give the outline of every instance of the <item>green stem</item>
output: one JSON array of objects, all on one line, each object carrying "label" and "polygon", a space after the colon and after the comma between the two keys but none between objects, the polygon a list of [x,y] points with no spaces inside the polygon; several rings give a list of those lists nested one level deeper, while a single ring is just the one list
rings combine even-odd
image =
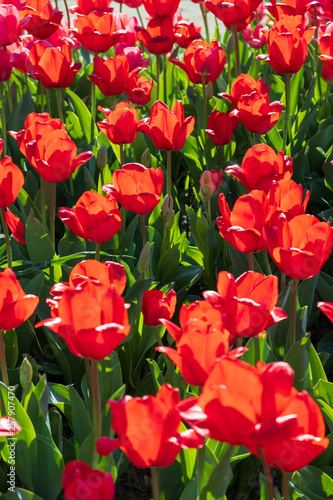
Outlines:
[{"label": "green stem", "polygon": [[207,202],[207,211],[206,215],[209,226],[210,225],[212,220],[211,211],[211,196],[209,196]]},{"label": "green stem", "polygon": [[41,194],[41,220],[42,224],[46,231],[48,230],[46,220],[46,182],[44,178],[40,176]]},{"label": "green stem", "polygon": [[283,471],[283,500],[289,500],[290,496],[289,495],[289,481],[290,473],[285,471]]},{"label": "green stem", "polygon": [[264,249],[263,252],[264,262],[267,276],[272,274],[272,272],[269,260],[267,249]]},{"label": "green stem", "polygon": [[45,92],[47,105],[47,109],[50,116],[51,117],[52,117],[52,113],[50,99],[49,92],[47,88],[45,88]]},{"label": "green stem", "polygon": [[2,380],[7,387],[9,386],[9,383],[7,369],[5,353],[4,334],[4,330],[0,330],[0,356],[1,374]]},{"label": "green stem", "polygon": [[231,88],[232,77],[231,70],[231,59],[229,53],[227,56],[228,72],[228,90],[226,91],[230,92]]},{"label": "green stem", "polygon": [[120,158],[121,168],[124,164],[124,153],[123,144],[120,144]]},{"label": "green stem", "polygon": [[164,63],[163,72],[163,78],[164,96],[164,103],[167,104],[167,80],[166,69],[167,61],[166,54],[164,54],[163,57],[163,65]]},{"label": "green stem", "polygon": [[3,146],[3,153],[5,157],[7,154],[7,130],[6,119],[5,102],[3,90],[3,83],[1,80],[0,85],[0,96],[1,100],[2,116],[2,126]]},{"label": "green stem", "polygon": [[56,94],[57,104],[58,114],[60,119],[62,123],[64,123],[63,112],[62,114],[61,97],[61,92],[60,88],[56,88]]},{"label": "green stem", "polygon": [[260,353],[260,348],[259,337],[257,336],[255,337],[254,337],[255,355],[255,362],[256,364],[259,360],[260,361],[261,356]]},{"label": "green stem", "polygon": [[55,221],[56,201],[56,190],[57,184],[55,183],[50,183],[50,236],[54,249],[55,247]]},{"label": "green stem", "polygon": [[[290,73],[285,74],[285,90],[286,100],[285,121],[284,125],[283,142],[283,150],[284,154],[286,152],[287,140],[289,125],[290,104]],[[289,140],[291,139],[289,135]]]},{"label": "green stem", "polygon": [[12,113],[13,109],[13,102],[11,90],[10,84],[10,80],[8,80],[7,83],[7,94],[9,106],[9,110],[10,114]]},{"label": "green stem", "polygon": [[136,8],[139,19],[142,27],[144,24],[139,8],[138,7]]},{"label": "green stem", "polygon": [[[160,331],[158,326],[156,326],[154,327],[155,333],[155,337],[156,335],[157,342],[160,347],[163,347],[163,343],[160,335]],[[168,369],[170,365],[170,361],[168,357],[164,352],[163,354],[164,358],[167,369]]]},{"label": "green stem", "polygon": [[204,110],[203,108],[204,123],[204,127],[202,128],[206,129],[207,128],[208,116],[208,102],[206,92],[206,76],[204,73],[202,76],[203,100],[203,104]]},{"label": "green stem", "polygon": [[41,94],[41,113],[44,113],[45,108],[44,101],[44,94],[45,89],[43,85],[42,84],[40,88]]},{"label": "green stem", "polygon": [[167,152],[167,194],[171,195],[171,184],[172,180],[171,175],[171,164],[172,152],[173,151],[169,150]]},{"label": "green stem", "polygon": [[236,345],[237,349],[239,347],[242,347],[243,343],[243,337],[237,336]]},{"label": "green stem", "polygon": [[141,229],[142,235],[143,247],[146,245],[147,241],[146,227],[145,224],[144,215],[140,214],[140,219]]},{"label": "green stem", "polygon": [[91,142],[95,141],[94,140],[94,130],[95,126],[96,110],[96,98],[95,85],[92,81],[91,88]]},{"label": "green stem", "polygon": [[292,279],[291,303],[290,322],[290,347],[292,347],[296,342],[296,319],[297,297],[297,292],[299,280]]},{"label": "green stem", "polygon": [[158,468],[153,466],[150,468],[151,472],[151,478],[152,490],[153,500],[158,500],[160,499],[159,490],[158,471]]},{"label": "green stem", "polygon": [[280,292],[283,292],[284,288],[285,290],[286,282],[286,277],[285,273],[281,271],[280,276]]},{"label": "green stem", "polygon": [[207,12],[205,12],[203,6],[201,2],[199,3],[202,15],[205,28],[206,35],[206,39],[209,43],[210,40],[209,27],[207,19]]},{"label": "green stem", "polygon": [[237,25],[236,24],[232,24],[231,29],[232,27],[232,32],[234,36],[235,47],[236,63],[236,77],[240,75],[240,63],[239,44],[237,29]]},{"label": "green stem", "polygon": [[95,250],[95,260],[98,260],[99,262],[100,258],[100,248],[101,244],[100,243],[96,243]]},{"label": "green stem", "polygon": [[4,212],[4,208],[0,209],[0,213],[1,223],[3,231],[5,237],[5,241],[7,257],[7,267],[12,268],[12,255],[11,250],[9,233],[7,224],[5,219]]},{"label": "green stem", "polygon": [[219,170],[222,170],[223,162],[223,147],[221,144],[219,147],[218,156]]},{"label": "green stem", "polygon": [[93,390],[92,376],[90,363],[90,359],[88,358],[84,358],[85,370],[87,382],[87,385],[89,394],[89,398],[92,398]]},{"label": "green stem", "polygon": [[[101,412],[101,406],[99,385],[98,368],[98,361],[94,359],[91,359],[93,392],[92,392],[94,412],[95,441],[94,451],[96,448],[96,444],[101,434],[102,417]],[[96,450],[94,453],[94,466],[97,467],[98,463],[98,458]]]},{"label": "green stem", "polygon": [[248,262],[248,270],[250,271],[254,271],[254,264],[253,257],[253,253],[249,253],[247,254]]},{"label": "green stem", "polygon": [[268,486],[269,492],[269,500],[273,500],[274,498],[274,485],[272,477],[270,468],[267,463],[263,448],[258,447],[258,451],[261,462]]},{"label": "green stem", "polygon": [[156,89],[157,95],[156,99],[159,100],[159,86],[160,68],[160,57],[158,53],[156,56],[156,64],[157,62],[156,69],[156,80],[157,78],[156,84],[157,82]]},{"label": "green stem", "polygon": [[67,4],[67,0],[64,0],[65,7],[67,16],[68,28],[69,31],[70,29],[70,14],[69,9]]},{"label": "green stem", "polygon": [[[199,500],[201,491],[202,491],[203,485],[204,474],[205,462],[205,444],[202,448],[198,448],[197,451],[197,463],[198,481],[197,500]],[[198,388],[198,395],[199,397],[202,391],[202,387],[200,385]]]}]

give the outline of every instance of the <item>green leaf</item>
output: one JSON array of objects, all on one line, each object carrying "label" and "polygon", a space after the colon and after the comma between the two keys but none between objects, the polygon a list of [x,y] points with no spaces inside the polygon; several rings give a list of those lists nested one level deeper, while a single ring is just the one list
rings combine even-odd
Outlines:
[{"label": "green leaf", "polygon": [[43,500],[43,498],[31,492],[24,489],[19,488],[15,488],[15,492],[9,491],[3,496],[4,500]]},{"label": "green leaf", "polygon": [[55,255],[54,247],[49,236],[46,232],[45,229],[39,220],[29,215],[26,222],[25,231],[25,238],[28,252],[30,258],[32,262],[43,262],[52,260]]},{"label": "green leaf", "polygon": [[[91,140],[91,129],[92,121],[91,114],[87,107],[81,99],[73,92],[67,87],[66,92],[72,100],[78,117],[85,137],[88,144],[90,144]],[[97,137],[98,131],[96,125],[94,123],[94,137]]]},{"label": "green leaf", "polygon": [[18,347],[17,336],[15,330],[10,330],[12,331],[6,331],[4,335],[5,350],[7,367],[10,369],[14,369],[16,366],[17,361],[18,357]]},{"label": "green leaf", "polygon": [[200,500],[221,499],[225,494],[232,478],[233,474],[230,464],[230,460],[234,450],[234,447],[229,444],[224,455],[220,461],[216,466],[210,475],[207,485],[203,489],[200,494]]},{"label": "green leaf", "polygon": [[294,344],[288,352],[284,359],[285,362],[289,363],[294,370],[295,371],[294,386],[300,391],[304,390],[311,391],[312,387],[311,369],[309,363],[309,357],[307,351],[307,344],[309,341],[308,337],[305,337],[300,340]]},{"label": "green leaf", "polygon": [[[295,477],[295,485],[302,491],[312,499],[324,500],[327,499],[333,495],[333,479],[326,474],[322,471],[312,466],[308,465],[300,470]],[[293,475],[292,480],[293,482],[294,477]]]},{"label": "green leaf", "polygon": [[90,417],[83,400],[78,394],[74,387],[69,387],[69,395],[71,403],[72,409],[72,422],[74,438],[78,445],[81,446],[85,440],[88,435],[92,433],[92,425]]}]

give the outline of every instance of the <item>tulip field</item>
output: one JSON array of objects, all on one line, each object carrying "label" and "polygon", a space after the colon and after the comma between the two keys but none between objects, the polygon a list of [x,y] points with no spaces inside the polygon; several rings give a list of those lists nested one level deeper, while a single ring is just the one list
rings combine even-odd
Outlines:
[{"label": "tulip field", "polygon": [[333,500],[333,102],[333,4],[328,0],[274,0],[270,3],[257,0],[192,0],[191,9],[203,22],[183,18],[181,0],[66,0],[0,0],[0,498],[11,500]]}]

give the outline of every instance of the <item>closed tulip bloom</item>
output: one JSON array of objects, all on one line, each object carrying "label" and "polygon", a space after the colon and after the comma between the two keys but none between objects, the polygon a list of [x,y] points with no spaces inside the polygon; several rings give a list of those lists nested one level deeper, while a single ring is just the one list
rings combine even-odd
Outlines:
[{"label": "closed tulip bloom", "polygon": [[241,122],[240,115],[238,110],[234,110],[224,113],[214,110],[211,114],[208,119],[208,127],[205,131],[214,143],[215,145],[219,146],[227,144],[232,141],[232,136],[234,131]]},{"label": "closed tulip bloom", "polygon": [[105,120],[97,122],[97,124],[100,129],[108,138],[113,144],[126,144],[131,143],[135,140],[137,133],[138,111],[125,102],[120,102],[115,107],[113,111],[98,106],[98,109],[104,113],[106,118]]},{"label": "closed tulip bloom", "polygon": [[303,196],[303,188],[302,184],[297,184],[290,179],[284,179],[279,181],[274,181],[269,191],[268,196],[272,205],[275,205],[275,210],[269,222],[269,226],[275,226],[280,215],[282,212],[289,221],[294,217],[300,215],[305,214],[306,209],[310,196],[310,191],[306,190],[305,196]]},{"label": "closed tulip bloom", "polygon": [[287,318],[287,314],[281,308],[276,306],[278,299],[278,278],[272,275],[266,276],[250,271],[244,273],[235,280],[232,274],[222,270],[218,275],[217,284],[217,292],[211,291],[207,291],[203,293],[205,300],[217,307],[222,308],[225,327],[229,330],[231,343],[238,337],[254,337],[271,326],[280,321]]},{"label": "closed tulip bloom", "polygon": [[67,463],[64,469],[62,477],[62,485],[65,495],[65,500],[78,500],[83,497],[86,500],[113,500],[115,496],[115,486],[113,478],[110,472],[104,472],[98,469],[93,469],[87,464],[81,461],[73,461]]},{"label": "closed tulip bloom", "polygon": [[22,244],[26,244],[26,242],[24,238],[24,226],[21,220],[14,214],[8,209],[6,209],[4,213],[5,220],[8,227],[12,233],[12,235],[16,241],[17,241]]},{"label": "closed tulip bloom", "polygon": [[241,97],[248,95],[255,91],[263,95],[268,94],[269,90],[269,86],[263,82],[261,76],[257,81],[248,74],[240,74],[234,81],[231,87],[231,94],[225,93],[218,94],[228,100],[234,107],[234,108],[238,109],[238,103]]},{"label": "closed tulip bloom", "polygon": [[142,299],[142,311],[144,318],[144,323],[148,326],[157,326],[161,324],[161,319],[165,319],[170,320],[172,317],[175,311],[177,300],[176,292],[174,290],[170,290],[166,295],[160,290],[157,290],[149,290],[144,293]]},{"label": "closed tulip bloom", "polygon": [[86,191],[78,200],[73,210],[62,206],[58,211],[58,215],[65,225],[66,225],[78,236],[86,240],[98,243],[104,243],[113,237],[120,229],[122,220],[116,200],[111,196],[105,197],[94,191]]},{"label": "closed tulip bloom", "polygon": [[95,279],[88,279],[74,287],[69,287],[63,291],[61,297],[53,311],[52,317],[38,323],[35,327],[46,326],[66,341],[68,348],[75,356],[89,358],[98,360],[110,355],[126,337],[130,330],[127,312],[123,298],[119,294],[114,286],[106,286]]},{"label": "closed tulip bloom", "polygon": [[31,294],[25,294],[13,271],[9,268],[5,268],[4,271],[0,272],[0,329],[6,331],[11,330],[19,326],[33,314],[39,302],[39,298]]},{"label": "closed tulip bloom", "polygon": [[283,102],[277,101],[271,103],[267,94],[261,94],[255,90],[252,94],[240,97],[238,104],[239,115],[246,129],[250,132],[258,134],[265,134],[275,126],[281,115],[283,107]]},{"label": "closed tulip bloom", "polygon": [[20,10],[21,17],[29,16],[28,22],[24,26],[28,33],[36,38],[43,39],[47,38],[53,34],[58,29],[63,16],[63,13],[53,8],[49,0],[28,0],[24,8]]},{"label": "closed tulip bloom", "polygon": [[263,235],[266,242],[268,251],[278,268],[287,275],[293,279],[306,279],[315,276],[329,257],[331,253],[333,244],[333,230],[329,223],[319,221],[316,217],[307,214],[295,216],[289,222],[285,215],[281,214],[277,221],[276,226],[269,226],[264,229]]},{"label": "closed tulip bloom", "polygon": [[261,0],[233,0],[229,2],[220,2],[220,0],[205,1],[206,8],[213,13],[217,18],[221,20],[229,30],[233,24],[237,24],[237,30],[239,31],[245,28],[249,22],[253,19],[255,11],[259,5]]},{"label": "closed tulip bloom", "polygon": [[95,53],[106,52],[110,49],[113,44],[112,34],[113,32],[113,14],[95,10],[86,15],[78,15],[77,18],[76,28],[71,30],[75,37],[84,47],[87,50]]},{"label": "closed tulip bloom", "polygon": [[302,16],[289,16],[283,15],[279,21],[275,22],[273,26],[268,33],[268,55],[258,56],[258,59],[262,59],[269,62],[275,72],[280,73],[296,73],[300,70],[304,63],[308,53],[308,46],[314,33],[315,27],[305,30],[303,28],[303,21]]},{"label": "closed tulip bloom", "polygon": [[166,467],[172,464],[182,448],[194,448],[201,447],[204,441],[193,430],[179,431],[181,417],[178,408],[180,401],[179,390],[167,384],[163,384],[155,396],[147,395],[142,398],[134,398],[128,395],[118,401],[108,401],[112,415],[112,427],[120,439],[110,439],[102,436],[97,443],[97,450],[100,455],[108,455],[117,448],[121,449],[136,467],[145,468],[153,466],[160,467]]},{"label": "closed tulip bloom", "polygon": [[10,45],[16,41],[20,35],[22,30],[22,22],[20,18],[19,12],[15,5],[0,5],[0,46],[5,46]]},{"label": "closed tulip bloom", "polygon": [[257,24],[253,30],[250,23],[242,32],[243,37],[245,43],[246,43],[253,48],[258,49],[263,47],[267,44],[268,40],[268,35],[267,30],[263,30],[263,26],[261,24]]},{"label": "closed tulip bloom", "polygon": [[0,49],[0,82],[7,81],[10,77],[12,72],[13,66],[10,56],[6,51],[5,49],[1,48]]},{"label": "closed tulip bloom", "polygon": [[225,53],[216,40],[212,39],[210,43],[203,40],[193,40],[185,51],[183,60],[184,62],[179,61],[178,59],[170,58],[170,62],[175,64],[186,72],[191,82],[197,84],[202,82],[203,76],[205,76],[205,83],[211,82],[214,83],[220,75],[225,65],[226,59]]},{"label": "closed tulip bloom", "polygon": [[138,36],[139,41],[143,44],[149,53],[154,54],[166,54],[171,51],[176,40],[175,29],[173,23],[173,18],[169,16],[170,17],[154,17],[148,21],[146,30],[142,27],[137,26]]},{"label": "closed tulip bloom", "polygon": [[56,47],[52,47],[47,41],[36,41],[32,46],[29,53],[29,59],[33,67],[33,71],[30,75],[39,80],[45,88],[68,88],[73,82],[74,77],[81,67],[81,63],[73,63],[71,57],[70,47],[65,41]]},{"label": "closed tulip bloom", "polygon": [[213,170],[207,170],[203,172],[200,178],[200,191],[205,198],[210,197],[216,194],[220,185],[222,181],[222,169],[218,172],[212,169]]},{"label": "closed tulip bloom", "polygon": [[138,106],[142,106],[149,103],[151,99],[151,93],[153,86],[153,81],[151,78],[150,82],[145,76],[139,75],[135,72],[131,72],[126,83],[125,89],[128,96],[128,101]]},{"label": "closed tulip bloom", "polygon": [[51,119],[49,113],[30,113],[26,119],[25,124],[25,128],[18,132],[9,132],[17,141],[22,154],[25,155],[30,163],[46,181],[55,183],[56,182],[64,181],[79,167],[93,156],[93,152],[83,152],[76,156],[77,150],[75,143],[69,137],[66,131],[65,126],[59,119]]},{"label": "closed tulip bloom", "polygon": [[13,204],[18,195],[20,190],[23,186],[24,182],[24,177],[22,172],[19,167],[14,164],[9,156],[5,156],[0,162],[0,209],[8,207]]},{"label": "closed tulip bloom", "polygon": [[274,181],[278,181],[283,179],[287,180],[291,178],[293,171],[293,163],[291,158],[284,155],[283,150],[276,154],[272,148],[266,144],[258,144],[249,148],[245,155],[241,166],[237,165],[228,166],[225,170],[228,174],[232,175],[240,181],[246,189],[250,190],[257,189],[263,190],[267,194]]},{"label": "closed tulip bloom", "polygon": [[147,13],[152,17],[160,16],[162,17],[173,16],[176,12],[179,6],[180,0],[142,0],[142,3]]},{"label": "closed tulip bloom", "polygon": [[217,224],[219,229],[220,235],[239,251],[245,253],[250,253],[265,250],[266,244],[262,234],[264,226],[266,225],[275,209],[270,204],[266,194],[262,191],[254,190],[247,194],[238,198],[231,212],[227,204],[224,194],[222,192],[219,197],[219,205],[221,216],[217,218]]},{"label": "closed tulip bloom", "polygon": [[94,73],[88,76],[93,83],[95,83],[102,93],[106,96],[119,95],[125,92],[125,87],[129,73],[129,64],[126,56],[120,56],[111,57],[105,60],[105,59],[98,57],[94,57]]},{"label": "closed tulip bloom", "polygon": [[127,210],[142,215],[149,213],[158,205],[163,188],[164,178],[161,168],[148,168],[138,163],[130,163],[124,165],[113,173],[113,184],[104,185],[102,189],[107,193],[115,197],[118,202]]},{"label": "closed tulip bloom", "polygon": [[193,132],[195,119],[194,117],[189,117],[185,119],[184,109],[181,101],[176,101],[172,107],[172,109],[169,109],[166,104],[161,101],[157,101],[151,106],[150,118],[143,119],[138,122],[138,130],[149,136],[152,140],[154,144],[158,149],[167,150],[172,150],[177,151],[182,149],[188,136]]}]

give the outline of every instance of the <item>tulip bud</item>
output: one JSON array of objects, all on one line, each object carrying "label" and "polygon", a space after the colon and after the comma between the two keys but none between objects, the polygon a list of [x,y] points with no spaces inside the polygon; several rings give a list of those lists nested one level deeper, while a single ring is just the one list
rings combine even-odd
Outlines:
[{"label": "tulip bud", "polygon": [[167,230],[169,230],[173,227],[175,214],[174,210],[172,210],[169,215],[166,221],[165,222],[165,226]]},{"label": "tulip bud", "polygon": [[206,96],[208,100],[212,99],[212,98],[214,94],[213,83],[210,81],[209,81],[206,86]]},{"label": "tulip bud", "polygon": [[160,215],[163,221],[166,222],[173,208],[173,199],[171,195],[169,194],[167,194],[164,198],[164,199],[161,205],[160,211]]},{"label": "tulip bud", "polygon": [[222,169],[218,173],[214,170],[207,170],[202,173],[199,183],[200,181],[200,194],[206,197],[209,197],[216,194],[218,190],[219,186],[222,181]]},{"label": "tulip bud", "polygon": [[144,152],[141,157],[141,165],[142,163],[145,167],[150,168],[151,166],[151,154],[148,148],[144,151]]},{"label": "tulip bud", "polygon": [[231,35],[229,36],[226,44],[226,48],[225,51],[227,55],[228,55],[232,54],[235,50],[235,38],[233,34],[229,34]]},{"label": "tulip bud", "polygon": [[100,170],[103,170],[107,164],[108,162],[108,158],[107,149],[104,143],[102,145],[98,151],[97,158],[97,165]]},{"label": "tulip bud", "polygon": [[140,273],[144,273],[145,271],[149,269],[150,261],[150,244],[148,241],[144,246],[141,252],[137,266],[137,268]]},{"label": "tulip bud", "polygon": [[27,357],[25,357],[21,365],[20,372],[20,383],[24,390],[32,381],[33,371],[32,366]]}]

